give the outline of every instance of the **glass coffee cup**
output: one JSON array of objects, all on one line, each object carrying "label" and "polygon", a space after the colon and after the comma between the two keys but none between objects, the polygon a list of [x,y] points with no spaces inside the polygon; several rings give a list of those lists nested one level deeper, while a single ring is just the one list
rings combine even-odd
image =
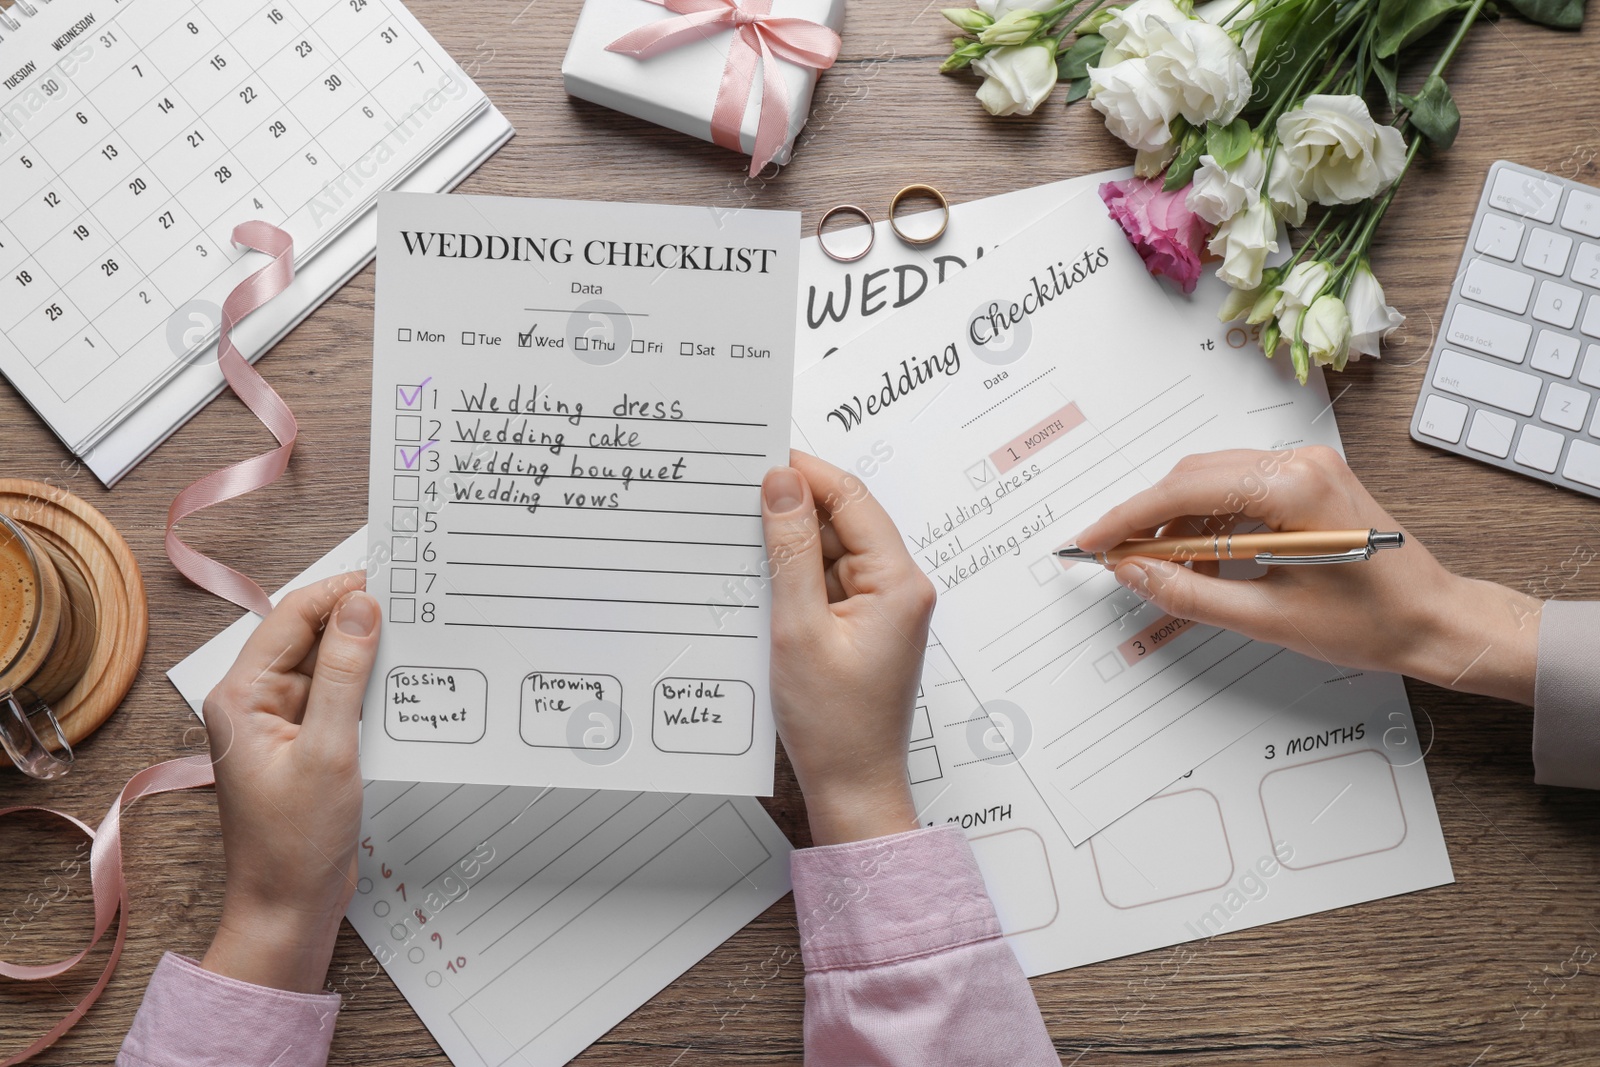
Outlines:
[{"label": "glass coffee cup", "polygon": [[18,768],[34,778],[58,778],[71,768],[74,755],[51,706],[69,693],[83,677],[96,643],[93,597],[84,578],[71,561],[44,539],[30,536],[23,525],[0,514],[0,747]]}]

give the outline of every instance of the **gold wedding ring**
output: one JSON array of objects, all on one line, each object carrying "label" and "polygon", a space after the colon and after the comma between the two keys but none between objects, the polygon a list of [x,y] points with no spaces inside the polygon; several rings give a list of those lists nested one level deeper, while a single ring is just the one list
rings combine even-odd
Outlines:
[{"label": "gold wedding ring", "polygon": [[[901,189],[894,197],[890,204],[889,220],[896,237],[909,244],[920,245],[932,243],[942,236],[948,225],[950,215],[948,202],[940,191],[928,184],[912,184]],[[930,236],[914,237],[907,234],[900,229],[897,220],[898,212],[901,202],[909,196],[921,196],[935,200],[944,213],[944,217],[937,231]]]},{"label": "gold wedding ring", "polygon": [[[862,259],[870,252],[875,242],[875,232],[873,219],[865,209],[851,204],[840,204],[828,210],[817,223],[817,237],[822,251],[837,262],[852,262]],[[842,254],[829,248],[825,236],[824,229],[828,221],[837,214],[853,214],[864,220],[868,236],[867,244],[860,251],[853,254]]]}]

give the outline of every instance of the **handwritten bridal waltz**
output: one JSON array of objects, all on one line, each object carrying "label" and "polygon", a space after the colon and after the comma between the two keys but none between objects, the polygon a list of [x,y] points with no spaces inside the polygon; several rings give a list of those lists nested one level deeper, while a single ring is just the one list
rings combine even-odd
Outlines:
[{"label": "handwritten bridal waltz", "polygon": [[363,773],[392,780],[771,794],[775,736],[768,693],[768,610],[758,485],[768,467],[788,462],[799,216],[782,212],[392,193],[380,199],[369,501],[369,588],[386,604],[386,626],[361,725]]}]

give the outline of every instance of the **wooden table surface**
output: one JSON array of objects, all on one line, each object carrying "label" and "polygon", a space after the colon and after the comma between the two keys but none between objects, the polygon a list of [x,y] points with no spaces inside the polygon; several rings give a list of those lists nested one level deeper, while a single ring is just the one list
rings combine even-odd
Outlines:
[{"label": "wooden table surface", "polygon": [[[1562,1065],[1600,1064],[1600,796],[1533,785],[1528,709],[1409,683],[1417,719],[1434,733],[1427,764],[1457,879],[1455,885],[1037,978],[1032,985],[1066,1064]],[[460,192],[800,209],[810,227],[827,206],[846,200],[879,206],[907,182],[932,182],[957,202],[1125,164],[1129,157],[1087,106],[1061,107],[1061,92],[1030,119],[992,120],[971,100],[975,82],[935,73],[950,34],[935,10],[877,0],[851,0],[841,61],[822,78],[796,160],[772,181],[746,181],[739,156],[564,95],[558,69],[581,0],[412,0],[411,8],[514,123],[518,135],[460,188]],[[1600,503],[1414,444],[1408,420],[1487,166],[1502,157],[1600,184],[1600,12],[1575,36],[1507,19],[1474,33],[1450,72],[1464,125],[1452,151],[1416,167],[1383,228],[1373,266],[1409,320],[1382,364],[1364,362],[1329,381],[1351,463],[1378,498],[1449,566],[1547,597],[1600,598]],[[124,706],[87,745],[65,781],[37,785],[0,773],[0,804],[46,804],[96,822],[129,776],[144,765],[204,749],[204,736],[163,672],[238,616],[238,610],[180,580],[162,552],[163,520],[172,496],[197,476],[268,447],[271,439],[232,396],[220,397],[109,493],[71,457],[8,386],[0,382],[0,475],[46,479],[87,497],[128,537],[150,590],[151,636],[141,675]],[[185,528],[192,543],[276,588],[364,522],[373,282],[369,266],[259,363],[298,416],[302,432],[291,469],[276,486],[193,519]],[[763,980],[797,945],[792,898],[785,898],[580,1056],[576,1064],[746,1065],[800,1062],[803,989],[798,959]],[[163,949],[202,954],[220,912],[221,842],[211,792],[145,800],[123,824],[132,932],[105,998],[40,1064],[110,1063]],[[59,903],[29,901],[49,873],[84,850],[52,821],[25,816],[0,826],[0,957],[37,963],[76,951],[91,921],[86,864]],[[331,1057],[335,1065],[448,1062],[352,930],[343,930],[329,980],[346,999]],[[0,987],[0,1057],[52,1023],[90,986],[107,954],[104,947],[64,980]],[[782,752],[772,815],[798,845],[807,843],[801,798]]]}]

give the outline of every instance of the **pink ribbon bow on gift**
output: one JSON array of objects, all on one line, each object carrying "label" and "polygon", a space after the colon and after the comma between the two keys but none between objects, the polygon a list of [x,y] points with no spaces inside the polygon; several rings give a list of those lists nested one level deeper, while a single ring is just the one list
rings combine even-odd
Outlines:
[{"label": "pink ribbon bow on gift", "polygon": [[749,173],[754,178],[785,145],[790,118],[788,94],[774,57],[820,71],[832,66],[841,48],[841,39],[830,27],[804,19],[771,16],[771,0],[651,0],[680,16],[635,29],[607,45],[607,50],[645,59],[684,44],[706,39],[713,28],[730,25],[735,31],[733,46],[729,49],[711,119],[712,143],[741,152],[740,129],[753,87],[757,62],[761,64],[763,89],[756,137]]}]

